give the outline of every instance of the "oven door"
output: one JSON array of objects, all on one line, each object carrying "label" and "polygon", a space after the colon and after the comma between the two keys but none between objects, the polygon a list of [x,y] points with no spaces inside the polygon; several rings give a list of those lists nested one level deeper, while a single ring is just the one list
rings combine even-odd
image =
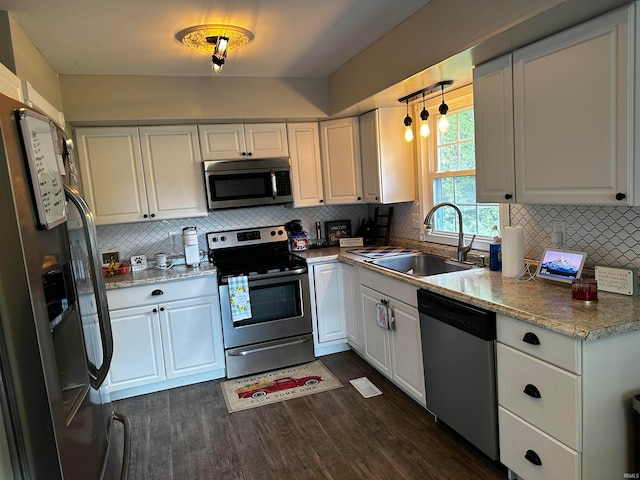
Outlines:
[{"label": "oven door", "polygon": [[227,280],[224,276],[220,278],[219,290],[220,294],[221,311],[225,349],[281,339],[294,336],[312,333],[312,321],[310,307],[308,276],[306,272],[297,274],[288,272],[284,275],[280,272],[272,274],[257,275],[248,277],[248,283],[252,317],[247,319],[234,322],[232,318]]}]

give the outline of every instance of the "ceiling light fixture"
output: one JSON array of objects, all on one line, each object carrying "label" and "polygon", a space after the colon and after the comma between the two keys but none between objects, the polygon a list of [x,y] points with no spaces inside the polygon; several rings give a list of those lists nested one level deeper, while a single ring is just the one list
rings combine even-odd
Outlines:
[{"label": "ceiling light fixture", "polygon": [[405,130],[404,134],[404,138],[406,142],[410,142],[413,140],[414,136],[413,131],[411,126],[413,121],[409,113],[408,107],[409,103],[408,98],[406,102],[407,109],[407,113],[405,118],[404,119]]},{"label": "ceiling light fixture", "polygon": [[252,33],[245,29],[231,25],[213,24],[195,26],[184,29],[178,32],[175,37],[178,41],[191,48],[209,53],[213,53],[212,57],[211,68],[214,74],[219,73],[224,65],[228,51],[241,47],[249,43],[254,37]]},{"label": "ceiling light fixture", "polygon": [[449,122],[447,117],[448,107],[444,100],[444,85],[441,85],[442,98],[442,102],[439,108],[440,118],[438,124],[438,129],[442,134],[446,133],[449,129]]},{"label": "ceiling light fixture", "polygon": [[430,128],[428,122],[429,114],[425,106],[425,92],[422,92],[423,108],[420,114],[421,121],[420,132],[420,136],[424,138],[428,137],[430,134]]},{"label": "ceiling light fixture", "polygon": [[[444,80],[436,83],[398,99],[399,102],[407,104],[407,115],[404,120],[405,128],[405,140],[409,142],[413,140],[413,133],[410,127],[412,120],[408,112],[408,104],[422,96],[423,108],[420,114],[421,121],[420,130],[421,137],[429,137],[430,130],[428,122],[429,114],[425,106],[425,96],[440,90],[442,95],[442,103],[439,109],[441,117],[438,127],[443,134],[448,128],[448,121],[446,115],[448,111],[448,107],[444,102],[444,96],[443,92],[445,87],[449,87],[453,84],[453,80]],[[442,128],[447,128],[443,132]],[[445,122],[443,125],[443,117]]]}]

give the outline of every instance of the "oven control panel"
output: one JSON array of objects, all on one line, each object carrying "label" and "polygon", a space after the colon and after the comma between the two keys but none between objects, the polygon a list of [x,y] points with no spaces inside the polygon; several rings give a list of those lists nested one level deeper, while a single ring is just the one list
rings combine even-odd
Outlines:
[{"label": "oven control panel", "polygon": [[272,226],[270,227],[262,227],[250,229],[221,231],[219,232],[207,232],[206,237],[209,250],[214,250],[231,247],[235,247],[249,245],[258,245],[276,242],[287,241],[288,237],[284,226]]}]

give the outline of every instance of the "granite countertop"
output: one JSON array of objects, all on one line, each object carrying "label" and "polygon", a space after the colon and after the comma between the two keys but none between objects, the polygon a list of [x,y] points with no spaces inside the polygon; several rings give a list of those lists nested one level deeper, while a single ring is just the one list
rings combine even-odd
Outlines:
[{"label": "granite countertop", "polygon": [[215,266],[207,262],[203,262],[197,267],[189,267],[185,265],[176,265],[168,269],[148,268],[144,270],[132,272],[122,275],[109,276],[104,278],[106,290],[142,285],[195,277],[209,275],[215,275],[217,272]]},{"label": "granite countertop", "polygon": [[374,265],[365,257],[350,253],[343,248],[338,257],[339,260],[387,275],[433,292],[438,293],[532,324],[566,335],[589,341],[633,331],[640,330],[640,297],[629,296],[599,291],[597,302],[588,303],[571,300],[571,285],[546,281],[525,281],[502,276],[501,272],[491,271],[487,268],[477,268],[463,271],[425,277],[414,277]]}]

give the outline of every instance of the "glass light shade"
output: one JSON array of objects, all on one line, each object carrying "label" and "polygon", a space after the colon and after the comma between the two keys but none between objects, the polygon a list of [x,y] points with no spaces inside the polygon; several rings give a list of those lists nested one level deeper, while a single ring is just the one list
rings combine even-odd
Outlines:
[{"label": "glass light shade", "polygon": [[214,74],[218,74],[222,69],[224,65],[225,61],[215,55],[212,56],[211,67],[212,71]]},{"label": "glass light shade", "polygon": [[420,130],[420,136],[425,138],[429,136],[430,134],[430,128],[428,122],[429,121],[421,121]]},{"label": "glass light shade", "polygon": [[438,129],[441,133],[445,134],[444,133],[448,132],[449,128],[449,123],[446,113],[445,115],[441,115],[441,116],[438,123]]},{"label": "glass light shade", "polygon": [[226,57],[229,44],[229,38],[224,36],[218,36],[214,52],[215,55],[222,58]]},{"label": "glass light shade", "polygon": [[404,138],[406,142],[410,142],[413,141],[414,137],[413,131],[411,125],[408,125],[405,127]]}]

